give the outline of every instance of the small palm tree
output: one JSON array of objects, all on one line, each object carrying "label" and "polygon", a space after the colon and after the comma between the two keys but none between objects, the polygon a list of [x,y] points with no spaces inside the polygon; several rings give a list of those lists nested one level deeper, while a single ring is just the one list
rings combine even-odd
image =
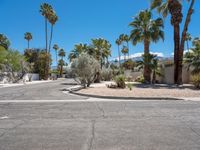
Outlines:
[{"label": "small palm tree", "polygon": [[[152,13],[148,10],[144,10],[146,11],[141,11],[138,16],[135,17],[133,22],[130,23],[130,25],[133,29],[131,32],[130,38],[134,46],[135,45],[138,43],[143,42],[144,44],[144,55],[148,55],[150,54],[149,49],[151,41],[152,42],[157,42],[161,39],[164,40],[164,34],[163,30],[164,26],[163,20],[160,18],[158,18],[154,20],[152,18]],[[144,77],[145,81],[150,83],[151,81],[151,73],[150,69],[148,65],[145,65],[144,68]],[[145,62],[145,64],[148,64],[149,62]],[[148,61],[148,59],[146,60]]]},{"label": "small palm tree", "polygon": [[33,38],[31,33],[30,32],[26,32],[24,35],[24,39],[27,40],[28,43],[28,50],[30,45],[29,44],[30,44],[30,40],[32,40],[32,38]]},{"label": "small palm tree", "polygon": [[157,57],[156,59],[157,56],[154,57],[156,58],[153,58],[151,66],[152,74],[153,74],[152,77],[152,83],[155,84],[156,82],[156,77],[159,76],[163,76],[160,69],[159,70],[159,65]]},{"label": "small palm tree", "polygon": [[125,46],[124,45],[121,51],[123,53],[124,57],[124,62],[126,62],[126,56],[128,53],[128,48]]},{"label": "small palm tree", "polygon": [[189,46],[189,43],[192,39],[191,35],[189,34],[191,33],[187,33],[186,38],[187,45],[188,53],[190,48]]},{"label": "small palm tree", "polygon": [[[63,50],[65,49],[60,49],[59,54],[57,54],[61,57],[61,61],[64,62],[64,59],[63,59],[66,55],[65,51]],[[62,76],[63,72],[63,67],[64,63],[61,63],[60,76]]]},{"label": "small palm tree", "polygon": [[59,46],[56,44],[54,44],[53,49],[55,50],[56,56],[56,62],[58,67],[58,62],[57,58],[58,54],[57,51],[59,50]]},{"label": "small palm tree", "polygon": [[191,48],[191,51],[187,53],[186,53],[184,61],[188,66],[188,70],[190,67],[192,70],[192,74],[196,74],[200,73],[200,40],[199,38],[195,38],[193,42],[193,48]]}]

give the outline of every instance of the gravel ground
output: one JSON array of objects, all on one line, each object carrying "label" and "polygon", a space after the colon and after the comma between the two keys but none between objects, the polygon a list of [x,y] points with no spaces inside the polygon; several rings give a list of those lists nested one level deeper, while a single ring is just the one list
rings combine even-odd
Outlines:
[{"label": "gravel ground", "polygon": [[200,97],[200,90],[196,90],[194,89],[190,86],[184,86],[180,88],[172,87],[174,86],[162,85],[153,86],[145,85],[135,85],[131,91],[128,88],[124,89],[114,89],[108,88],[106,87],[106,83],[101,83],[103,84],[98,84],[94,85],[90,88],[80,90],[79,93],[95,95],[108,96],[114,96],[133,97]]}]

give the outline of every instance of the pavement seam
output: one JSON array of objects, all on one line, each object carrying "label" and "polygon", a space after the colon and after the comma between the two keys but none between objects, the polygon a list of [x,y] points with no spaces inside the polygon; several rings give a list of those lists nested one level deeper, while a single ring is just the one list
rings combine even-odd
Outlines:
[{"label": "pavement seam", "polygon": [[95,136],[95,125],[96,121],[94,120],[92,120],[91,127],[91,136],[88,147],[88,150],[92,150]]}]

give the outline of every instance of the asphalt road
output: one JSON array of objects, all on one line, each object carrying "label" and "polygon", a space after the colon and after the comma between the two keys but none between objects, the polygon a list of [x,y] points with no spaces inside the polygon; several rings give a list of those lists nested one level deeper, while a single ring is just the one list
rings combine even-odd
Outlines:
[{"label": "asphalt road", "polygon": [[104,100],[104,102],[100,101],[93,101],[93,99],[89,99],[84,101],[56,102],[49,101],[43,102],[36,102],[32,101],[22,102],[0,102],[0,150],[200,150],[200,102],[184,101],[110,101]]},{"label": "asphalt road", "polygon": [[26,99],[33,100],[59,100],[78,99],[83,99],[83,97],[78,96],[74,96],[66,94],[63,93],[62,90],[72,86],[74,86],[71,84],[76,83],[72,80],[74,79],[61,79],[54,81],[45,83],[41,83],[37,84],[27,85],[12,87],[0,88],[0,100],[28,100]]}]

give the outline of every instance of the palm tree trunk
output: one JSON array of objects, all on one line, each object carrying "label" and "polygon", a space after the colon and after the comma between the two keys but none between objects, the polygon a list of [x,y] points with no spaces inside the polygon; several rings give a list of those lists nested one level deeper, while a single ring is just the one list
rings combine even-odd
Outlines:
[{"label": "palm tree trunk", "polygon": [[181,25],[178,24],[174,25],[174,83],[177,84],[178,84],[179,70],[178,72],[179,68],[179,64],[178,66],[179,62],[178,64],[179,60],[179,54],[178,56],[180,45],[180,26]]},{"label": "palm tree trunk", "polygon": [[128,54],[128,60],[130,56],[129,49],[129,42],[127,42]]},{"label": "palm tree trunk", "polygon": [[49,43],[49,47],[48,51],[50,54],[52,40],[53,34],[53,25],[51,25],[51,31]]},{"label": "palm tree trunk", "polygon": [[29,43],[30,41],[28,39],[28,50],[29,48]]},{"label": "palm tree trunk", "polygon": [[[149,62],[143,62],[145,63],[143,77],[144,75],[145,82],[150,83],[151,81],[151,72],[150,67],[146,64],[149,64]],[[144,55],[149,55],[149,49],[150,43],[146,38],[144,41]]]},{"label": "palm tree trunk", "polygon": [[[46,53],[48,57],[48,29],[47,22],[47,18],[45,18],[45,34],[46,48]],[[49,59],[50,58],[46,57],[46,61],[45,70],[45,80],[48,80],[49,68]]]},{"label": "palm tree trunk", "polygon": [[48,29],[47,18],[45,18],[45,34],[46,48],[46,52],[48,52]]},{"label": "palm tree trunk", "polygon": [[153,76],[152,79],[153,77],[152,82],[154,85],[156,81],[156,71],[154,69],[153,74]]},{"label": "palm tree trunk", "polygon": [[118,49],[119,61],[119,68],[121,65],[121,61],[120,63],[121,59],[120,48],[118,44]]},{"label": "palm tree trunk", "polygon": [[189,8],[186,18],[185,25],[184,23],[184,28],[182,34],[180,47],[178,55],[179,55],[178,68],[178,76],[179,74],[177,81],[178,84],[182,84],[182,76],[183,60],[184,49],[186,38],[187,33],[189,24],[191,20],[191,17],[193,13],[193,8],[195,1],[196,0],[192,0],[192,1]]}]

